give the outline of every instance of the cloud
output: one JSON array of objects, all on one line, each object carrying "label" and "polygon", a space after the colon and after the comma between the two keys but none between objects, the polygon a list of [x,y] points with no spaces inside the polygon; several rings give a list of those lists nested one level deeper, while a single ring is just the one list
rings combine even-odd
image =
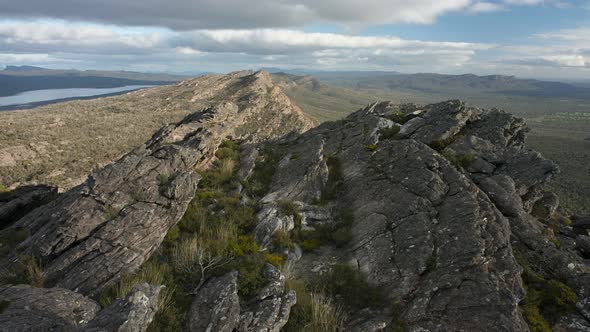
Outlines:
[{"label": "cloud", "polygon": [[469,7],[469,11],[473,13],[486,13],[499,11],[504,9],[506,8],[502,5],[497,3],[487,2],[478,2],[473,4],[473,5]]},{"label": "cloud", "polygon": [[156,0],[112,0],[96,1],[60,0],[29,0],[25,1],[0,1],[0,15],[9,18],[48,18],[95,22],[128,26],[154,26],[167,27],[175,30],[245,28],[288,27],[301,27],[307,24],[328,22],[347,25],[352,24],[431,23],[439,16],[449,12],[464,10],[472,0],[415,0],[411,1],[401,0],[380,0],[368,1],[346,0],[298,0],[294,1],[276,0],[260,0],[244,2],[243,0],[170,0],[166,1]]}]

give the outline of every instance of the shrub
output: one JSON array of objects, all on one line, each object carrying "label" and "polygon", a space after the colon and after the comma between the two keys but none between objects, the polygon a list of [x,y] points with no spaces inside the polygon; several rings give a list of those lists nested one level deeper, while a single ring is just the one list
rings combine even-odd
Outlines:
[{"label": "shrub", "polygon": [[265,263],[265,261],[261,255],[252,255],[250,256],[245,256],[240,259],[236,267],[239,272],[238,285],[238,291],[241,296],[247,299],[253,296],[263,287],[268,283],[262,274],[262,269]]},{"label": "shrub", "polygon": [[391,127],[387,128],[383,128],[379,130],[380,138],[380,140],[394,139],[398,139],[398,134],[401,128],[395,125],[394,125]]},{"label": "shrub", "polygon": [[283,264],[283,258],[281,255],[269,253],[265,253],[264,256],[264,260],[268,263],[280,269]]},{"label": "shrub", "polygon": [[170,243],[172,243],[176,241],[180,235],[180,230],[178,226],[177,225],[173,225],[175,226],[171,227],[165,237],[165,239],[164,241],[169,244]]},{"label": "shrub", "polygon": [[242,235],[238,237],[237,241],[233,241],[228,244],[228,249],[231,253],[237,257],[240,257],[244,255],[253,254],[259,251],[259,248],[253,237],[249,235]]},{"label": "shrub", "polygon": [[344,303],[353,308],[378,307],[384,303],[384,299],[382,293],[379,289],[368,284],[359,271],[346,264],[337,264],[332,267],[331,271],[327,276],[324,282],[329,293],[335,296],[340,296],[344,301]]},{"label": "shrub", "polygon": [[454,142],[458,137],[456,136],[452,136],[445,139],[443,139],[433,140],[429,145],[430,147],[439,152],[443,150],[448,146]]},{"label": "shrub", "polygon": [[533,270],[528,261],[522,254],[515,252],[515,257],[524,270],[522,276],[525,284],[526,296],[520,305],[524,316],[532,331],[546,331],[545,327],[547,327],[556,322],[564,315],[575,310],[575,304],[577,301],[577,296],[568,286],[561,282],[553,279],[547,281],[544,277]]},{"label": "shrub", "polygon": [[283,230],[276,230],[272,235],[271,239],[271,243],[274,248],[278,250],[284,250],[286,249],[291,250],[295,247],[294,246],[292,242],[288,233]]}]

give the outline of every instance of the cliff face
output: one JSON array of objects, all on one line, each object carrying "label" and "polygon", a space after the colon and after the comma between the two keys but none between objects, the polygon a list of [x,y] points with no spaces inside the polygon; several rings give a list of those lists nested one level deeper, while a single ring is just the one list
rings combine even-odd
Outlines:
[{"label": "cliff face", "polygon": [[[135,272],[152,256],[168,257],[156,252],[173,227],[196,206],[207,210],[206,219],[219,221],[230,216],[242,223],[227,206],[229,199],[240,208],[252,207],[254,223],[245,229],[240,241],[251,236],[257,243],[250,256],[264,254],[269,263],[283,266],[283,273],[267,263],[259,272],[266,284],[245,295],[243,278],[248,270],[243,266],[204,272],[196,288],[187,295],[193,299],[182,326],[191,331],[265,331],[294,330],[399,331],[539,331],[550,328],[562,331],[585,331],[590,327],[588,232],[581,223],[571,225],[556,214],[557,198],[541,188],[559,169],[551,162],[523,146],[527,129],[523,121],[499,110],[480,110],[455,100],[427,106],[374,103],[342,120],[323,124],[310,130],[313,124],[271,81],[266,73],[237,73],[226,76],[182,82],[180,86],[203,86],[202,97],[219,102],[157,132],[152,139],[119,160],[92,174],[88,181],[31,212],[0,233],[0,239],[25,232],[24,241],[12,245],[3,264],[14,265],[27,256],[38,259],[54,294],[76,292],[86,317],[82,323],[72,323],[67,308],[48,317],[74,328],[121,330],[134,323],[133,331],[145,330],[157,310],[158,285],[143,285],[99,313],[91,299],[123,278]],[[227,196],[219,196],[220,189],[211,190],[208,169],[217,169],[226,156],[216,153],[228,139],[235,143],[237,164]],[[309,303],[323,303],[321,308],[338,307],[325,316],[334,316],[333,323],[321,325],[315,315],[306,316]],[[18,321],[27,303],[9,300],[0,322]],[[3,292],[29,292],[40,298],[53,293],[5,286]],[[242,247],[230,260],[244,259]],[[138,292],[153,300],[136,302]],[[311,296],[296,281],[314,289]],[[141,318],[124,323],[126,315]],[[42,316],[44,308],[31,313]]]}]

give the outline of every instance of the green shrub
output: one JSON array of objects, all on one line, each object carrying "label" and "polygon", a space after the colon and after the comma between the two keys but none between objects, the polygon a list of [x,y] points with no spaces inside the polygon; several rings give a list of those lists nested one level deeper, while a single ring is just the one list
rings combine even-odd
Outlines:
[{"label": "green shrub", "polygon": [[261,255],[252,255],[243,257],[238,261],[237,270],[239,271],[238,286],[238,292],[242,297],[247,299],[253,296],[268,283],[262,274],[262,268],[266,262]]},{"label": "green shrub", "polygon": [[382,293],[379,289],[368,284],[359,271],[346,264],[338,264],[333,266],[331,272],[327,274],[323,284],[326,285],[326,290],[334,296],[340,296],[349,307],[359,309],[367,307],[379,307],[383,305],[384,301]]},{"label": "green shrub", "polygon": [[253,237],[249,235],[240,235],[237,240],[238,241],[233,241],[228,244],[228,249],[231,253],[237,257],[240,257],[244,255],[256,254],[259,250],[259,248],[255,241]]},{"label": "green shrub", "polygon": [[283,264],[283,258],[281,255],[269,253],[265,253],[264,256],[264,260],[268,263],[278,268],[281,268]]},{"label": "green shrub", "polygon": [[522,254],[515,252],[515,257],[523,269],[522,277],[525,284],[526,296],[520,304],[525,318],[531,330],[540,331],[547,331],[543,328],[555,323],[564,315],[575,310],[575,305],[577,301],[577,296],[567,285],[557,280],[552,279],[548,280],[538,273],[533,270],[528,261]]},{"label": "green shrub", "polygon": [[394,125],[391,127],[387,128],[383,128],[379,130],[380,138],[380,140],[395,139],[397,140],[400,129],[400,127]]},{"label": "green shrub", "polygon": [[179,225],[174,225],[174,226],[170,228],[164,239],[165,243],[169,244],[174,242],[179,238],[180,234],[180,230],[178,226]]}]

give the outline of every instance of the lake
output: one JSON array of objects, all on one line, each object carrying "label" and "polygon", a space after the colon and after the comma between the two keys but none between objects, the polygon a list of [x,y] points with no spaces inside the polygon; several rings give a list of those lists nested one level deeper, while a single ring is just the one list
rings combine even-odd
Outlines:
[{"label": "lake", "polygon": [[120,94],[126,92],[149,87],[153,87],[153,85],[132,85],[130,86],[126,86],[114,88],[79,88],[57,89],[51,89],[28,91],[12,96],[0,97],[0,109],[15,108],[18,106],[25,108],[33,106],[36,106],[58,100],[95,97],[106,95]]}]

